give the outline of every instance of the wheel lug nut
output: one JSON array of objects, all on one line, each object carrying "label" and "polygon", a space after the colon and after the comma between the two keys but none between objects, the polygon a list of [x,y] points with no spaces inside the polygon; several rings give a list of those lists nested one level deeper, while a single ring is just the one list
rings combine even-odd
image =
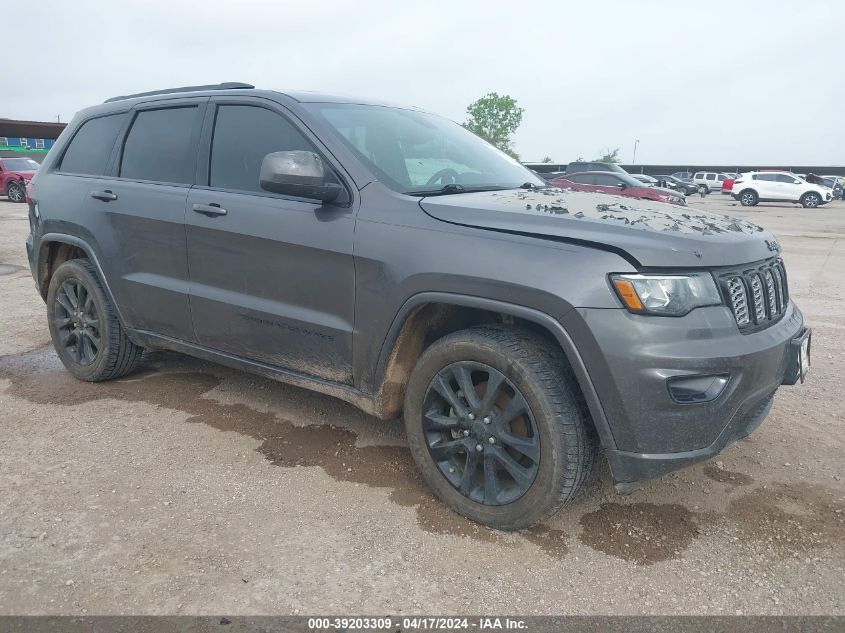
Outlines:
[{"label": "wheel lug nut", "polygon": [[489,439],[489,443],[491,444],[495,444],[496,442],[495,438],[494,437],[490,437]]},{"label": "wheel lug nut", "polygon": [[491,418],[488,416],[487,416],[483,418],[483,422],[486,424],[490,424],[491,422]]},{"label": "wheel lug nut", "polygon": [[464,436],[467,437],[470,435],[470,431],[468,430],[464,430],[463,433]]},{"label": "wheel lug nut", "polygon": [[479,443],[479,444],[476,445],[476,449],[478,452],[482,452],[483,450],[483,445]]},{"label": "wheel lug nut", "polygon": [[469,413],[468,415],[468,419],[471,421],[475,420],[475,416],[476,417],[474,413]]}]

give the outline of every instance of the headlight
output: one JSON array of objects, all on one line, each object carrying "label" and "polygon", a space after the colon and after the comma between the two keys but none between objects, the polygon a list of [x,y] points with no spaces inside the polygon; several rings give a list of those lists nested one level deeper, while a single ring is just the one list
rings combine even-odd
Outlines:
[{"label": "headlight", "polygon": [[614,274],[610,276],[611,282],[623,303],[628,310],[635,313],[668,316],[682,316],[699,307],[723,304],[712,274],[706,273],[688,273],[690,274],[669,275]]}]

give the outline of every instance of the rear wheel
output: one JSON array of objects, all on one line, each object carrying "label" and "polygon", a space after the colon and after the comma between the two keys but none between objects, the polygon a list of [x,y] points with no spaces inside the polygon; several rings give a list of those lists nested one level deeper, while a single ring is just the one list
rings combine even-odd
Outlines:
[{"label": "rear wheel", "polygon": [[752,190],[746,190],[740,193],[739,199],[742,206],[755,206],[759,200],[757,194]]},{"label": "rear wheel", "polygon": [[117,378],[129,373],[137,367],[141,360],[143,349],[129,340],[117,318],[114,308],[105,293],[92,263],[86,259],[76,259],[65,262],[58,267],[50,281],[47,298],[48,321],[51,337],[58,356],[69,372],[79,379],[93,382]]},{"label": "rear wheel", "polygon": [[800,202],[804,208],[814,208],[818,207],[821,203],[821,197],[816,193],[812,192],[808,192],[802,196]]},{"label": "rear wheel", "polygon": [[574,379],[561,352],[532,333],[514,328],[485,326],[459,331],[436,342],[423,353],[411,375],[405,397],[405,422],[410,450],[426,482],[447,506],[466,517],[498,529],[509,530],[525,528],[553,514],[581,491],[591,472],[597,444]]},{"label": "rear wheel", "polygon": [[25,201],[25,187],[19,182],[15,181],[11,181],[7,186],[6,194],[10,201],[20,203]]}]

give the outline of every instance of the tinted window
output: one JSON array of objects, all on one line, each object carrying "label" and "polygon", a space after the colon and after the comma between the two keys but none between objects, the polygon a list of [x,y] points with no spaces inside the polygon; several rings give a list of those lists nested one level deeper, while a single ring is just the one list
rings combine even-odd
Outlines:
[{"label": "tinted window", "polygon": [[594,174],[595,184],[601,186],[607,186],[611,187],[616,186],[621,183],[618,179],[611,175],[607,174]]},{"label": "tinted window", "polygon": [[187,107],[142,111],[136,116],[124,146],[120,172],[120,177],[161,182],[182,183],[191,183],[193,179],[194,152],[191,139],[197,111],[197,107]]},{"label": "tinted window", "polygon": [[719,181],[723,181],[726,180],[727,177],[724,175],[718,175],[717,178]]},{"label": "tinted window", "polygon": [[760,180],[766,181],[773,182],[777,181],[777,175],[773,174],[758,174],[755,179]]},{"label": "tinted window", "polygon": [[791,184],[795,184],[800,182],[795,177],[784,174],[778,174],[776,178],[778,182],[786,183]]},{"label": "tinted window", "polygon": [[704,178],[704,174],[701,172],[699,172],[694,175],[694,179],[702,179]]},{"label": "tinted window", "polygon": [[706,173],[706,180],[714,180],[716,179],[716,175],[712,173],[708,173],[707,175]]},{"label": "tinted window", "polygon": [[89,120],[84,123],[73,137],[61,161],[59,168],[63,172],[92,175],[103,175],[118,134],[125,120],[126,115],[121,114],[101,117]]},{"label": "tinted window", "polygon": [[579,175],[569,176],[566,178],[573,182],[581,184],[596,184],[592,175],[584,174]]},{"label": "tinted window", "polygon": [[259,174],[262,161],[267,154],[280,151],[300,150],[313,151],[312,145],[293,125],[280,115],[264,108],[249,106],[236,105],[232,106],[220,106],[217,111],[210,163],[210,186],[215,187],[251,191],[261,191],[259,184]]}]

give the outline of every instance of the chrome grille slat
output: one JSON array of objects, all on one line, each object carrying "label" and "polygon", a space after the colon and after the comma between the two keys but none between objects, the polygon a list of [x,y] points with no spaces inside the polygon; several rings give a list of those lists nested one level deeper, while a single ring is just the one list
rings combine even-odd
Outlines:
[{"label": "chrome grille slat", "polygon": [[759,274],[754,273],[750,277],[750,284],[755,316],[755,321],[759,324],[766,320],[766,310],[764,300],[762,283]]},{"label": "chrome grille slat", "polygon": [[765,275],[766,289],[766,293],[768,301],[769,315],[771,319],[779,312],[775,287],[774,277],[771,270],[766,270]]},{"label": "chrome grille slat", "polygon": [[782,317],[788,304],[788,291],[785,271],[780,260],[773,260],[761,265],[746,269],[720,274],[719,278],[727,301],[733,313],[738,326],[743,330],[755,331],[761,327],[766,327]]},{"label": "chrome grille slat", "polygon": [[746,294],[744,283],[740,277],[733,277],[728,280],[728,290],[730,295],[733,311],[737,322],[740,326],[750,323],[750,318]]}]

